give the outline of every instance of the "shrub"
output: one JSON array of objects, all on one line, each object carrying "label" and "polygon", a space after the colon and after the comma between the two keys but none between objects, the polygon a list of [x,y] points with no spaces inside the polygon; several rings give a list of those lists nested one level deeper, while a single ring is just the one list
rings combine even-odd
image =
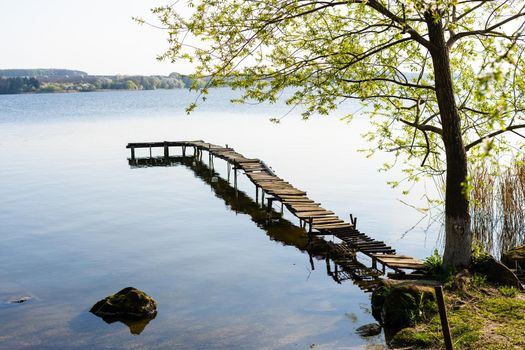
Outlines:
[{"label": "shrub", "polygon": [[437,249],[435,249],[432,255],[431,255],[425,259],[424,264],[430,275],[436,276],[441,275],[444,269],[443,264],[442,258],[439,253]]}]

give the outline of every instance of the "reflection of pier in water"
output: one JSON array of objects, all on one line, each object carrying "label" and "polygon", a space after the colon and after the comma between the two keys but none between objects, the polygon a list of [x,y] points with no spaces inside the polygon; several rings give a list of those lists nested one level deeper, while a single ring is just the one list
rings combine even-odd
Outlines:
[{"label": "reflection of pier in water", "polygon": [[314,260],[325,260],[327,274],[331,276],[338,283],[349,279],[362,289],[366,291],[371,291],[378,285],[380,276],[384,274],[373,267],[368,267],[359,261],[355,250],[351,250],[346,244],[336,243],[308,234],[305,229],[295,225],[282,217],[282,212],[277,211],[270,207],[261,206],[244,192],[231,185],[228,180],[222,178],[213,170],[213,162],[208,166],[196,157],[192,156],[179,156],[177,157],[157,157],[128,159],[131,168],[140,167],[171,166],[185,166],[192,170],[196,176],[208,184],[213,190],[216,196],[224,200],[225,204],[237,213],[249,215],[252,221],[260,228],[264,230],[271,239],[289,246],[293,246],[309,255],[311,268],[315,269]]}]

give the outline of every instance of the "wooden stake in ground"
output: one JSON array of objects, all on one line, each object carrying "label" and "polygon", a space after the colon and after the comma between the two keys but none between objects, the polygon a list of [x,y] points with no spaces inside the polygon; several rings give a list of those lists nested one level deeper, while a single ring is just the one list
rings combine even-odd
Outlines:
[{"label": "wooden stake in ground", "polygon": [[446,311],[442,287],[438,285],[435,289],[436,298],[440,316],[443,335],[444,337],[445,346],[447,350],[453,350],[453,346],[449,327],[448,322]]}]

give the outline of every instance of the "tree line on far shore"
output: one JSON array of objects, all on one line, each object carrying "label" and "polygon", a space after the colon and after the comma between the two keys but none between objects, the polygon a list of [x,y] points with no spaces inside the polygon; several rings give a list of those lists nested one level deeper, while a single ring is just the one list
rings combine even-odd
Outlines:
[{"label": "tree line on far shore", "polygon": [[190,88],[194,81],[188,76],[177,73],[172,73],[168,76],[127,76],[121,75],[109,76],[89,75],[81,71],[53,70],[0,70],[0,94],[12,94],[46,92],[84,92],[102,90],[144,90],[167,89]]}]

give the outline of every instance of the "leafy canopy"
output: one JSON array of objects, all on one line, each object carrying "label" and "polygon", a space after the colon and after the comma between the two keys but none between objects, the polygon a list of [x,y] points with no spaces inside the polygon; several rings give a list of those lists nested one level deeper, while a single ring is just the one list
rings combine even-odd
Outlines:
[{"label": "leafy canopy", "polygon": [[346,100],[360,100],[377,128],[365,136],[374,144],[374,149],[390,151],[397,157],[405,153],[415,167],[407,171],[410,180],[418,180],[420,173],[441,174],[445,168],[440,115],[437,104],[431,50],[426,19],[430,16],[435,23],[442,23],[449,52],[456,105],[460,114],[463,142],[469,152],[469,159],[474,160],[510,149],[506,137],[511,132],[517,134],[524,123],[524,36],[525,1],[509,0],[402,0],[324,0],[191,0],[153,9],[169,34],[170,49],[161,58],[177,61],[185,58],[196,65],[196,76],[210,78],[201,92],[206,95],[208,87],[227,85],[244,91],[240,101],[254,100],[276,102],[285,88],[292,88],[293,94],[285,101],[291,106],[304,105],[303,118],[316,114],[327,115]]}]

